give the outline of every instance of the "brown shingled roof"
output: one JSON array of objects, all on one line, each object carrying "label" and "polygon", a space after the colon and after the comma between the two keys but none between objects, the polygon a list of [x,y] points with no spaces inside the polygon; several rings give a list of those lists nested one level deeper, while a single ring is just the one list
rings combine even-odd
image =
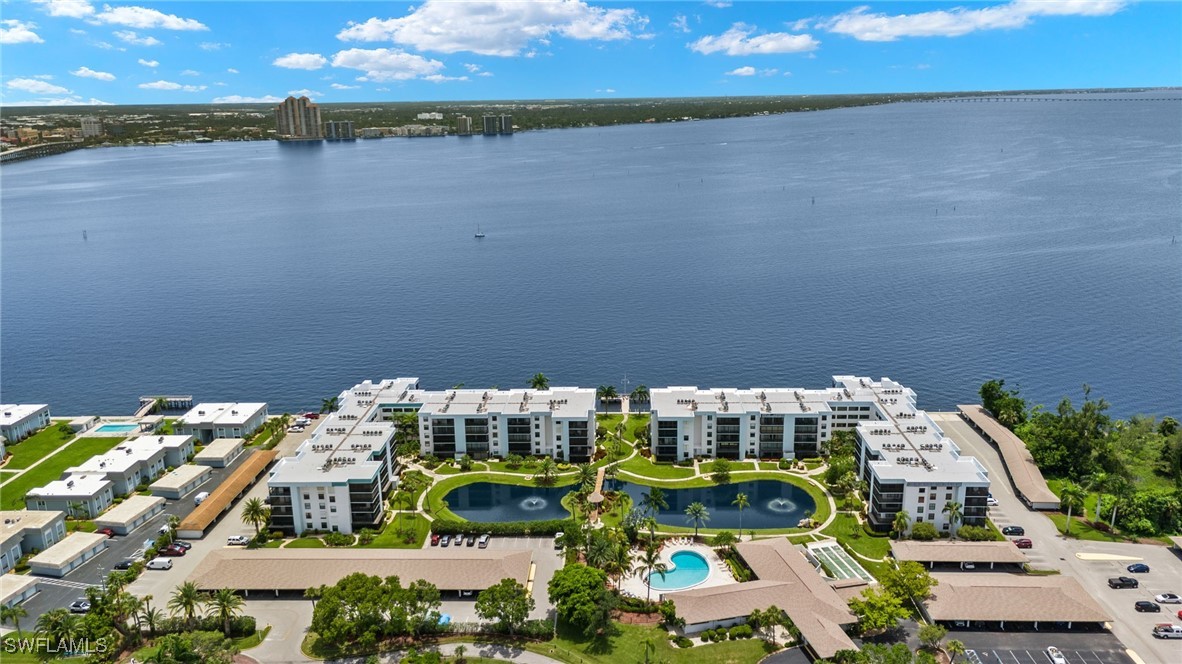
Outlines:
[{"label": "brown shingled roof", "polygon": [[263,549],[251,550],[227,548],[213,551],[201,562],[189,578],[200,588],[208,590],[227,588],[238,590],[302,590],[323,585],[332,585],[349,574],[360,573],[381,577],[398,576],[404,586],[418,579],[426,580],[442,590],[483,590],[509,577],[525,586],[532,562],[532,552],[528,550],[476,550],[320,549]]},{"label": "brown shingled roof", "polygon": [[204,531],[225,510],[242,491],[256,480],[261,473],[265,470],[278,454],[276,450],[256,450],[195,509],[178,526],[179,531]]},{"label": "brown shingled roof", "polygon": [[935,542],[897,541],[891,543],[891,550],[894,557],[902,561],[938,562],[1025,563],[1030,559],[1009,541],[1001,542],[996,541],[984,542]]},{"label": "brown shingled roof", "polygon": [[1018,490],[1028,502],[1034,503],[1059,505],[1059,499],[1049,488],[1043,476],[1034,461],[1024,441],[1002,425],[981,405],[957,405],[961,415],[984,434],[990,441],[997,445],[1009,474]]},{"label": "brown shingled roof", "polygon": [[1030,576],[992,573],[988,574],[933,574],[939,583],[933,590],[933,596],[924,605],[932,620],[943,621],[967,620],[978,621],[1009,621],[1032,622],[1036,621],[1107,622],[1111,617],[1074,578],[1061,576]]}]

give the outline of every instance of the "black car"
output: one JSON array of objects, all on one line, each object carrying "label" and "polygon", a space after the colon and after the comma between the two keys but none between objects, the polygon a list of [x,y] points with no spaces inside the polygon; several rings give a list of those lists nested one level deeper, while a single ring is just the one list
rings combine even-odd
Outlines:
[{"label": "black car", "polygon": [[1157,613],[1161,611],[1161,607],[1157,603],[1150,601],[1143,601],[1145,600],[1135,602],[1135,609],[1139,612],[1152,612]]},{"label": "black car", "polygon": [[465,546],[471,547],[476,545],[477,541],[477,536],[473,534],[469,534],[466,539]]},{"label": "black car", "polygon": [[135,560],[130,558],[122,560],[114,565],[114,570],[126,570],[130,569],[135,562]]},{"label": "black car", "polygon": [[1002,535],[1011,536],[1021,536],[1025,535],[1024,527],[1018,526],[1007,526],[1001,529]]},{"label": "black car", "polygon": [[1135,563],[1127,566],[1127,571],[1131,573],[1147,573],[1151,570],[1148,565],[1141,563]]}]

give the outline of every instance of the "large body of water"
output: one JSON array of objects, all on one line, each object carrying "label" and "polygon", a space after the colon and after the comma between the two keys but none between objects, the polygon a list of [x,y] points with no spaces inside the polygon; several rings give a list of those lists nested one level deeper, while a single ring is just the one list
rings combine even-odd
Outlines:
[{"label": "large body of water", "polygon": [[515,136],[366,141],[312,146],[265,142],[88,150],[4,166],[0,233],[0,401],[52,403],[55,414],[128,414],[141,394],[183,393],[205,400],[267,400],[275,411],[304,409],[366,378],[418,376],[428,388],[518,386],[540,371],[555,384],[617,384],[728,386],[825,386],[833,374],[887,375],[918,390],[921,408],[938,409],[973,399],[981,381],[1003,376],[1033,401],[1052,404],[1089,383],[1123,415],[1139,412],[1179,415],[1182,388],[1182,104],[1178,101],[904,104],[731,120],[523,133]]}]

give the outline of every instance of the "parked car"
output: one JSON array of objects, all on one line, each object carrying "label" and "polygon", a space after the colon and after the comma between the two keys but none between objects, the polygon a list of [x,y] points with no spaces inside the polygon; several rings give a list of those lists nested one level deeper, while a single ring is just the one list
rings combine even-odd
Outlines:
[{"label": "parked car", "polygon": [[440,541],[440,547],[449,547],[451,540],[451,535],[443,535]]},{"label": "parked car", "polygon": [[117,534],[112,529],[108,527],[104,527],[96,530],[96,533],[105,535],[109,538],[113,537]]},{"label": "parked car", "polygon": [[486,533],[481,535],[478,541],[478,546],[482,549],[487,548],[490,540],[490,534]]},{"label": "parked car", "polygon": [[204,491],[195,495],[194,500],[195,505],[200,505],[209,497],[210,493],[206,491]]},{"label": "parked car", "polygon": [[965,561],[960,564],[960,568],[963,570],[971,570],[975,569],[975,562]]},{"label": "parked car", "polygon": [[146,564],[146,569],[157,570],[170,570],[173,565],[172,560],[158,557],[151,560]]},{"label": "parked car", "polygon": [[477,541],[477,536],[473,534],[469,534],[466,539],[465,544],[469,547],[475,546]]},{"label": "parked car", "polygon": [[227,538],[227,545],[246,546],[249,542],[249,538],[243,535],[232,535]]},{"label": "parked car", "polygon": [[1172,639],[1182,639],[1182,626],[1165,623],[1156,625],[1152,631],[1153,635],[1157,638]]},{"label": "parked car", "polygon": [[995,506],[999,505],[998,501],[994,498],[990,496],[990,497],[987,498],[987,505],[990,506]]},{"label": "parked car", "polygon": [[85,613],[89,612],[91,605],[89,601],[85,599],[78,599],[70,604],[68,608],[69,608],[70,613]]},{"label": "parked car", "polygon": [[168,524],[164,524],[158,528],[157,533],[161,535],[171,534],[172,530]]},{"label": "parked car", "polygon": [[440,542],[441,538],[440,534],[435,533],[431,535],[431,546],[438,546]]},{"label": "parked car", "polygon": [[562,548],[561,541],[564,535],[562,531],[555,533],[554,538],[554,548],[557,550]]},{"label": "parked car", "polygon": [[114,570],[126,570],[130,569],[136,561],[134,559],[128,558],[120,561],[114,565]]},{"label": "parked car", "polygon": [[1135,602],[1135,610],[1138,612],[1152,612],[1157,613],[1161,611],[1161,606],[1154,602],[1145,600]]},{"label": "parked car", "polygon": [[193,545],[190,542],[182,540],[175,540],[172,544],[183,549],[187,551],[191,549]]},{"label": "parked car", "polygon": [[1031,549],[1033,546],[1032,540],[1025,538],[1014,539],[1013,541],[1016,547],[1020,549]]},{"label": "parked car", "polygon": [[320,414],[315,412],[307,412],[302,415],[302,417],[311,420],[316,420],[320,418]]},{"label": "parked car", "polygon": [[1003,535],[1010,536],[1023,536],[1025,533],[1024,528],[1020,526],[1007,526],[1003,527],[1001,531]]},{"label": "parked car", "polygon": [[1182,604],[1182,597],[1175,593],[1164,593],[1155,596],[1155,601],[1159,603],[1170,604]]},{"label": "parked car", "polygon": [[1148,565],[1141,563],[1135,563],[1127,566],[1127,571],[1131,573],[1146,573],[1150,572],[1150,568]]},{"label": "parked car", "polygon": [[1109,588],[1120,589],[1130,588],[1134,589],[1139,587],[1139,582],[1135,579],[1129,577],[1121,576],[1123,577],[1109,578],[1108,581]]},{"label": "parked car", "polygon": [[1052,664],[1067,664],[1067,660],[1060,650],[1054,646],[1049,646],[1046,650],[1046,655]]},{"label": "parked car", "polygon": [[173,545],[168,545],[158,550],[158,554],[162,556],[179,557],[186,555],[186,550],[180,547]]},{"label": "parked car", "polygon": [[297,426],[293,426],[288,429],[288,433],[299,433],[304,431],[306,429],[302,426]]}]

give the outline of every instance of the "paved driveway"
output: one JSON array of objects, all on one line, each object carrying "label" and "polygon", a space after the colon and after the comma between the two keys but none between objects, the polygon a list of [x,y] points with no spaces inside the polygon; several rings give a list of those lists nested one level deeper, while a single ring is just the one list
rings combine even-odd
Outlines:
[{"label": "paved driveway", "polygon": [[[1165,618],[1171,605],[1164,606],[1161,614],[1135,613],[1133,602],[1164,592],[1182,593],[1182,563],[1174,552],[1165,546],[1087,541],[1063,538],[1046,515],[1030,510],[1015,496],[997,452],[954,413],[943,413],[932,416],[939,425],[961,448],[964,454],[974,456],[988,469],[992,482],[991,491],[1000,504],[989,511],[996,525],[1022,525],[1035,547],[1025,551],[1035,567],[1058,570],[1075,578],[1112,616],[1111,631],[1125,646],[1134,651],[1146,662],[1182,662],[1177,641],[1155,639],[1151,634],[1151,627]],[[1133,561],[1146,562],[1153,570],[1148,574],[1135,575],[1142,583],[1137,590],[1113,590],[1107,586],[1107,578],[1123,574],[1126,565]],[[1121,556],[1130,559],[1120,562],[1081,560],[1077,554],[1097,554]],[[1075,635],[1064,635],[1063,643],[1049,645],[1067,648]],[[954,632],[955,638],[960,638],[961,632]]]},{"label": "paved driveway", "polygon": [[[949,636],[961,640],[968,650],[973,650],[981,664],[1050,664],[1045,649],[1050,646],[1058,647],[1070,664],[1133,664],[1134,660],[1126,654],[1124,646],[1113,634],[1104,632],[1084,633],[959,632]],[[973,662],[971,655],[967,661]]]}]

